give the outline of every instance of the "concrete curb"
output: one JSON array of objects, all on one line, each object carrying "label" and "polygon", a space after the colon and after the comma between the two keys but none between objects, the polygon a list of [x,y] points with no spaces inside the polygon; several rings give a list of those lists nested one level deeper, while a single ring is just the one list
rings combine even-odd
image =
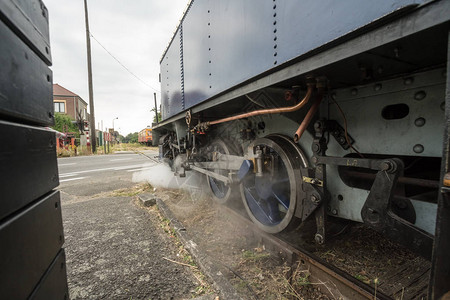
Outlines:
[{"label": "concrete curb", "polygon": [[156,201],[157,206],[163,216],[169,220],[170,220],[171,225],[175,230],[184,246],[191,254],[201,269],[209,279],[213,282],[213,286],[219,291],[221,299],[229,299],[238,300],[242,299],[230,282],[227,280],[222,271],[211,259],[207,254],[203,252],[198,248],[196,243],[192,239],[190,235],[186,230],[181,222],[178,221],[165,203],[161,199],[157,198]]}]

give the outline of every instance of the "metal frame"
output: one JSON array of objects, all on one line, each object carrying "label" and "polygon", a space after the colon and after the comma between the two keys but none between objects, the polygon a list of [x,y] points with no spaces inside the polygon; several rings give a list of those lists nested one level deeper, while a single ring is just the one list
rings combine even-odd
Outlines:
[{"label": "metal frame", "polygon": [[450,245],[450,185],[444,184],[450,168],[450,149],[449,151],[450,139],[450,33],[449,31],[448,46],[446,84],[445,115],[445,128],[443,148],[443,155],[441,173],[441,194],[439,192],[435,240],[433,247],[432,264],[428,299],[439,299],[445,295],[448,297],[450,296],[450,257],[449,253]]}]

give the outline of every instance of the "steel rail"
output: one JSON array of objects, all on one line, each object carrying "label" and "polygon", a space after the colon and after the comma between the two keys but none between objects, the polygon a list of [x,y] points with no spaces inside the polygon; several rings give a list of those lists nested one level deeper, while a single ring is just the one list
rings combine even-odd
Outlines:
[{"label": "steel rail", "polygon": [[360,281],[344,271],[326,262],[305,250],[291,244],[274,235],[269,234],[256,227],[256,225],[247,218],[234,210],[225,206],[219,206],[229,214],[230,214],[245,225],[248,229],[252,230],[256,237],[263,242],[267,250],[279,256],[281,255],[285,260],[293,266],[297,261],[306,269],[310,271],[310,275],[323,293],[335,299],[350,299],[354,300],[365,299],[370,299],[391,300],[392,298],[378,290],[375,292],[374,288]]}]

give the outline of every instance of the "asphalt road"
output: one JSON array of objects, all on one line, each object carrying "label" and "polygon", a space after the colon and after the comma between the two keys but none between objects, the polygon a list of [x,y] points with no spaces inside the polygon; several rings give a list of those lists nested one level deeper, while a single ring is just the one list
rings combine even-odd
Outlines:
[{"label": "asphalt road", "polygon": [[[137,184],[131,180],[133,173],[148,169],[155,163],[146,157],[138,154],[118,154],[114,155],[90,156],[58,159],[62,210],[65,235],[65,243],[70,299],[188,299],[195,295],[198,282],[188,267],[170,262],[182,260],[177,254],[179,250],[171,239],[162,229],[156,214],[151,214],[136,205],[136,198],[132,196],[114,194],[113,191],[132,187]],[[147,156],[157,155],[151,152]]]}]

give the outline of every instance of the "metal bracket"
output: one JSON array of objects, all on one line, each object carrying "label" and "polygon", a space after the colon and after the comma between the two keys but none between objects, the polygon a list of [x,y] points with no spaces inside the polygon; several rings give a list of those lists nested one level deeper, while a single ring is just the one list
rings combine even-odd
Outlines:
[{"label": "metal bracket", "polygon": [[[331,133],[331,134],[336,140],[343,149],[346,150],[354,143],[354,140],[347,132],[347,138],[344,129],[337,121],[333,120],[328,120],[327,123],[327,128]],[[347,142],[347,139],[348,138],[349,145]]]},{"label": "metal bracket", "polygon": [[302,178],[303,182],[315,185],[322,187],[323,187],[323,181],[316,178],[304,176]]},{"label": "metal bracket", "polygon": [[433,236],[426,232],[416,227],[412,224],[393,213],[391,209],[391,203],[393,196],[395,186],[399,175],[403,170],[403,162],[399,159],[390,159],[389,161],[393,168],[389,170],[380,170],[377,174],[367,199],[362,209],[361,214],[364,222],[374,229],[406,246],[408,249],[413,249],[419,254],[428,259],[431,259],[431,251],[433,243]]}]

